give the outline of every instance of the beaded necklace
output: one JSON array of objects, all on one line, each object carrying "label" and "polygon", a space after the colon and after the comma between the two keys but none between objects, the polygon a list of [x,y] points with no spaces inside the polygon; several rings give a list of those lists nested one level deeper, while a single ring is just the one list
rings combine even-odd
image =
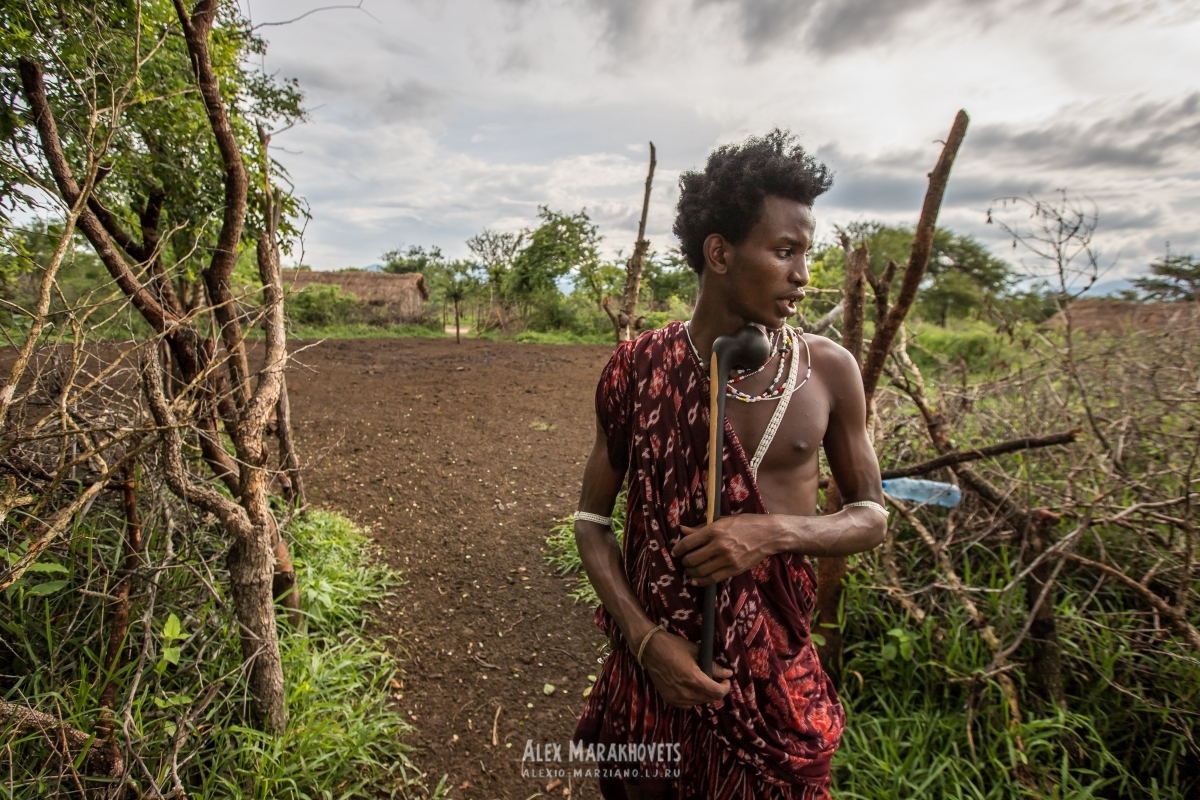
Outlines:
[{"label": "beaded necklace", "polygon": [[[771,401],[786,397],[806,384],[811,377],[812,367],[811,351],[807,340],[792,327],[785,324],[781,332],[782,340],[778,349],[779,363],[776,375],[770,386],[762,394],[752,395],[738,390],[733,384],[753,375],[765,368],[767,364],[757,370],[732,378],[726,388],[726,395],[741,402],[754,402]],[[806,372],[804,378],[797,384],[795,380],[797,372],[794,361],[796,357],[796,338],[803,342],[806,350]],[[702,371],[706,372],[703,361],[690,335],[690,320],[685,326],[685,331],[692,354]],[[793,367],[786,382],[782,382],[788,353],[793,357]]]}]

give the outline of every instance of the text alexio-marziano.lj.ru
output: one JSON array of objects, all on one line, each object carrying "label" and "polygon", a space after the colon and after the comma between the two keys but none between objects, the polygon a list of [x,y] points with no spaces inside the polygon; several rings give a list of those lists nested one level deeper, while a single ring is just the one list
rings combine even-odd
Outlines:
[{"label": "text alexio-marziano.lj.ru", "polygon": [[[572,777],[579,778],[611,777],[624,779],[633,778],[677,778],[680,773],[678,766],[681,756],[681,746],[677,743],[661,743],[585,744],[573,741],[569,743],[564,763],[562,743],[536,743],[529,738],[522,757],[522,777],[535,779]],[[565,763],[578,766],[558,766]]]}]

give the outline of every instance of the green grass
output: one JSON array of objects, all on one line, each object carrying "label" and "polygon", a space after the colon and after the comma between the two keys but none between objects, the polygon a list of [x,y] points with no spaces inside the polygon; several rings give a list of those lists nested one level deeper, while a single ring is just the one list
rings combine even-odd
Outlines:
[{"label": "green grass", "polygon": [[[397,663],[378,637],[363,632],[370,608],[401,584],[398,575],[372,562],[369,540],[343,516],[316,510],[293,522],[288,530],[304,603],[305,631],[279,622],[289,724],[285,735],[277,738],[246,727],[239,644],[228,611],[227,577],[219,571],[224,544],[204,529],[189,533],[179,546],[196,549],[184,556],[195,566],[206,560],[215,571],[216,598],[202,589],[191,571],[177,567],[164,572],[148,641],[150,657],[130,706],[130,745],[164,791],[170,788],[168,768],[171,734],[212,686],[218,693],[201,714],[182,751],[179,775],[188,795],[209,798],[328,798],[429,796],[423,774],[411,763],[404,740],[413,730],[389,704]],[[0,628],[8,648],[0,648],[0,672],[20,677],[5,690],[3,698],[61,716],[82,731],[94,730],[105,604],[77,590],[94,583],[120,540],[116,518],[99,511],[74,531],[73,537],[40,561],[55,572],[31,573],[6,593],[0,608]],[[55,796],[74,785],[39,734],[7,738],[10,747],[0,759],[0,798]],[[144,581],[136,584],[124,665],[117,674],[119,706],[124,701],[146,633],[140,624],[146,593]],[[158,564],[165,544],[161,526],[146,524],[147,555]],[[57,592],[36,589],[50,579],[66,581]],[[146,792],[148,779],[136,770],[130,777]],[[173,659],[165,657],[171,644],[180,647]]]},{"label": "green grass", "polygon": [[453,333],[448,334],[441,330],[421,325],[400,324],[384,326],[372,325],[364,323],[355,323],[324,326],[315,326],[293,325],[289,326],[289,339],[368,339],[391,338],[424,338],[439,339],[453,337]]}]

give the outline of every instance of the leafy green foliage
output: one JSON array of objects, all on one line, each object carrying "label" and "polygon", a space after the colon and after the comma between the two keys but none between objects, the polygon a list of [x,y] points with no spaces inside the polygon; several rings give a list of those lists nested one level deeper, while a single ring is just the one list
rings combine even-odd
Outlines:
[{"label": "leafy green foliage", "polygon": [[647,294],[649,302],[658,309],[664,309],[670,306],[673,298],[689,306],[694,306],[698,293],[698,276],[690,267],[682,256],[673,251],[662,257],[653,251],[648,253],[643,272],[643,292]]},{"label": "leafy green foliage", "polygon": [[343,291],[340,287],[333,285],[311,284],[300,291],[288,295],[284,305],[288,319],[295,324],[300,326],[323,327],[348,324],[352,322],[358,305],[357,298],[351,293]]},{"label": "leafy green foliage", "polygon": [[[949,320],[981,315],[1006,302],[1017,278],[1007,263],[996,257],[981,243],[970,236],[956,234],[942,227],[935,230],[931,255],[917,304],[917,313],[924,319],[946,326]],[[892,226],[877,222],[860,222],[839,230],[847,235],[853,246],[863,243],[867,245],[872,273],[880,276],[889,260],[895,261],[898,267],[893,283],[893,292],[902,279],[914,238],[913,228],[903,226]],[[845,254],[840,244],[826,243],[815,248],[811,257],[812,285],[821,288],[841,288],[845,272]],[[812,313],[823,313],[835,303],[819,298]],[[873,303],[867,302],[868,314],[873,315]]]},{"label": "leafy green foliage", "polygon": [[[0,89],[6,103],[0,117],[0,186],[9,210],[36,211],[41,207],[36,184],[53,185],[15,68],[18,57],[32,58],[46,71],[46,95],[58,122],[66,157],[80,183],[90,162],[105,164],[94,194],[136,243],[143,243],[142,226],[159,193],[163,199],[155,230],[162,240],[162,258],[171,280],[185,290],[205,265],[219,228],[224,196],[223,167],[200,96],[174,6],[169,0],[130,3],[120,0],[5,2],[0,47]],[[211,59],[252,186],[243,243],[254,243],[262,229],[261,194],[263,164],[256,125],[279,129],[303,119],[302,97],[295,83],[264,74],[255,67],[266,46],[234,4],[221,3],[210,40]],[[284,195],[281,243],[286,253],[298,232],[296,221],[306,214],[294,196]],[[276,185],[287,185],[285,172],[277,162],[265,162]]]},{"label": "leafy green foliage", "polygon": [[598,230],[584,210],[570,215],[554,211],[543,205],[538,214],[543,223],[530,234],[528,245],[517,254],[505,279],[503,291],[509,297],[527,306],[535,298],[559,294],[557,281],[573,271],[594,269],[598,256],[597,248],[600,240]]},{"label": "leafy green foliage", "polygon": [[395,249],[384,252],[380,257],[383,263],[383,271],[387,273],[402,274],[418,272],[429,275],[430,270],[441,265],[445,260],[439,247],[433,246],[426,250],[423,246],[415,245],[406,249],[402,246]]}]

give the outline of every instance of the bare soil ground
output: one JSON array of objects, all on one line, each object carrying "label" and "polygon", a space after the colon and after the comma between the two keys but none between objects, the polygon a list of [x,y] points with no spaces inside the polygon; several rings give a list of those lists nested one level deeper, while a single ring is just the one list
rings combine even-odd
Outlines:
[{"label": "bare soil ground", "polygon": [[[403,685],[392,689],[397,705],[414,723],[414,758],[434,786],[444,774],[452,798],[529,798],[536,795],[598,798],[595,782],[571,779],[567,746],[604,642],[587,607],[571,604],[567,583],[544,564],[544,540],[552,523],[575,510],[582,471],[594,432],[593,387],[612,348],[600,346],[548,346],[486,342],[464,337],[463,342],[410,339],[328,341],[301,351],[288,379],[298,444],[309,465],[306,484],[310,503],[343,511],[370,531],[386,561],[408,581],[374,623],[375,634],[397,636],[392,648],[403,671]],[[522,760],[527,741],[561,745],[566,776],[550,790],[556,776],[522,777]]]}]

